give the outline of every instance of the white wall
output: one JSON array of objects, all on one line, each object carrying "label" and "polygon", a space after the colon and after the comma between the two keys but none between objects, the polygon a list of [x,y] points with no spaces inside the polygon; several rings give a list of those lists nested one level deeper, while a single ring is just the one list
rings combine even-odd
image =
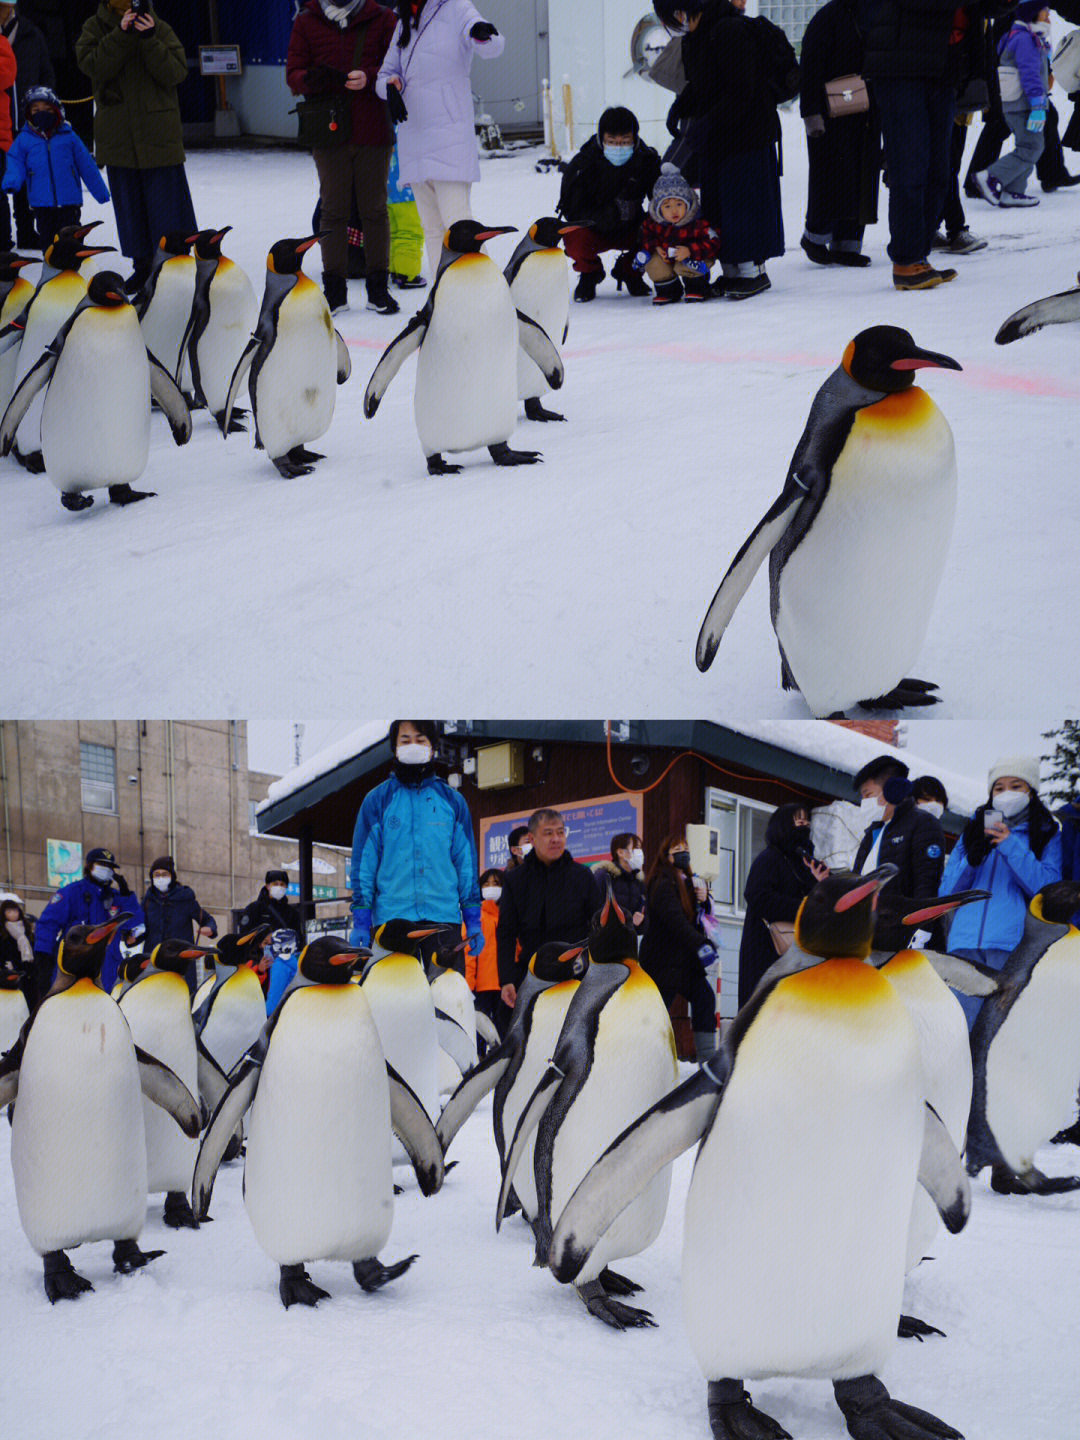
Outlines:
[{"label": "white wall", "polygon": [[230,104],[238,113],[242,134],[296,139],[297,133],[297,117],[288,113],[298,101],[289,90],[285,80],[285,67],[281,65],[245,66],[242,75],[228,82],[228,95]]}]

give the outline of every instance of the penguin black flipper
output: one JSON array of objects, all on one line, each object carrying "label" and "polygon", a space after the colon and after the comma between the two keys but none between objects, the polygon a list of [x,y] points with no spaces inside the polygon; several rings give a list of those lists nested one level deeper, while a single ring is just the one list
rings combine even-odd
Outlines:
[{"label": "penguin black flipper", "polygon": [[10,322],[0,330],[0,356],[20,343],[25,331],[25,314],[29,307],[29,302],[18,318]]},{"label": "penguin black flipper", "polygon": [[497,1085],[510,1063],[510,1054],[502,1049],[489,1050],[483,1060],[469,1069],[447,1101],[438,1119],[436,1130],[440,1143],[445,1153],[457,1133],[482,1099]]},{"label": "penguin black flipper", "polygon": [[385,350],[370,378],[364,394],[363,411],[366,418],[372,418],[376,412],[386,390],[406,358],[421,347],[433,314],[433,300],[435,292],[434,287],[423,308],[414,315],[406,326]]},{"label": "penguin black flipper", "polygon": [[519,343],[521,348],[539,368],[551,389],[561,388],[564,377],[564,368],[557,349],[544,328],[517,309]]},{"label": "penguin black flipper", "polygon": [[1039,330],[1047,325],[1070,323],[1080,319],[1080,285],[1030,303],[1013,313],[1003,322],[995,336],[995,344],[1005,345]]},{"label": "penguin black flipper", "polygon": [[342,385],[350,378],[352,371],[352,364],[346,343],[340,333],[335,328],[334,333],[336,345],[337,369],[337,384]]},{"label": "penguin black flipper", "polygon": [[17,1098],[21,1065],[21,1047],[18,1043],[9,1051],[4,1053],[0,1067],[0,1109],[13,1103]]},{"label": "penguin black flipper", "polygon": [[258,1039],[241,1058],[230,1073],[228,1087],[215,1109],[202,1141],[193,1174],[191,1206],[196,1218],[201,1221],[207,1217],[215,1176],[230,1142],[255,1096],[273,1030],[287,1000],[271,1016]]},{"label": "penguin black flipper", "polygon": [[700,1070],[665,1097],[619,1135],[584,1176],[564,1208],[555,1228],[547,1260],[557,1280],[570,1284],[581,1271],[599,1240],[623,1211],[664,1167],[701,1139],[713,1122],[731,1068],[723,1051],[710,1064],[710,1071]]},{"label": "penguin black flipper", "polygon": [[958,1233],[965,1225],[970,1214],[971,1202],[970,1186],[959,1154],[943,1122],[933,1106],[926,1102],[924,1106],[924,1134],[918,1176],[919,1182],[935,1204],[949,1233]]},{"label": "penguin black flipper", "polygon": [[193,394],[200,407],[207,407],[207,400],[201,385],[201,379],[198,361],[198,341],[205,330],[210,318],[209,290],[215,272],[212,267],[203,277],[197,273],[191,312],[179,347],[177,366],[174,378],[179,386],[186,357],[189,363]]},{"label": "penguin black flipper", "polygon": [[464,1074],[476,1063],[476,1053],[475,1044],[461,1025],[450,1015],[436,1007],[435,1013],[437,1036],[439,1045]]},{"label": "penguin black flipper", "polygon": [[[232,422],[232,414],[242,382],[264,342],[258,330],[250,338],[235,367],[231,378],[220,428],[224,437],[230,433]],[[256,408],[254,397],[252,393],[252,409]]]},{"label": "penguin black flipper", "polygon": [[179,446],[187,443],[192,433],[191,413],[185,396],[165,367],[147,350],[150,373],[151,396],[168,420],[175,443]]},{"label": "penguin black flipper", "polygon": [[50,348],[46,349],[24,377],[12,396],[0,423],[0,456],[10,454],[18,428],[34,398],[49,383],[58,359],[58,353]]},{"label": "penguin black flipper", "polygon": [[564,1078],[562,1072],[551,1065],[545,1072],[520,1116],[503,1168],[503,1176],[496,1214],[496,1231],[500,1227],[505,1214],[514,1175],[521,1158],[525,1144],[547,1110]]},{"label": "penguin black flipper", "polygon": [[429,1196],[439,1191],[444,1177],[444,1163],[443,1150],[436,1132],[422,1103],[408,1084],[387,1061],[386,1067],[389,1084],[391,1125],[393,1131],[407,1152],[423,1196]]},{"label": "penguin black flipper", "polygon": [[147,1098],[170,1114],[189,1138],[197,1136],[201,1127],[201,1112],[198,1104],[184,1083],[171,1068],[136,1045],[134,1049],[139,1068],[140,1085],[143,1093]]},{"label": "penguin black flipper", "polygon": [[201,1038],[198,1034],[196,1038],[198,1083],[200,1094],[206,1097],[213,1112],[228,1088],[228,1077],[203,1043]]}]

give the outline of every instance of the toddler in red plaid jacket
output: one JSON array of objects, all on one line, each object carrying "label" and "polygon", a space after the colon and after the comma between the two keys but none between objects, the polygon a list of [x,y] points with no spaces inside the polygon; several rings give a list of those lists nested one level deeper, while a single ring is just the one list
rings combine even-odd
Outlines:
[{"label": "toddler in red plaid jacket", "polygon": [[656,286],[652,304],[672,303],[684,297],[689,301],[701,301],[709,296],[709,268],[718,255],[719,237],[699,213],[700,205],[696,191],[671,163],[665,163],[652,191],[648,213],[642,223],[639,235],[639,249],[633,267],[646,273]]}]

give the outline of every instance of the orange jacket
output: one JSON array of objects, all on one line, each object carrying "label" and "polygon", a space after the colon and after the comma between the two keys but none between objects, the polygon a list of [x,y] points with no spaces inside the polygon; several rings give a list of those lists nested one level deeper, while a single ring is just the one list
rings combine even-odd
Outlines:
[{"label": "orange jacket", "polygon": [[466,979],[471,991],[497,991],[501,988],[499,984],[496,941],[496,930],[499,912],[498,901],[483,900],[481,908],[481,926],[485,942],[483,949],[479,957],[474,957],[470,949],[466,949]]},{"label": "orange jacket", "polygon": [[[0,36],[0,91],[6,92],[14,86],[17,68],[14,51],[6,37]],[[0,99],[0,150],[6,152],[13,143],[11,105],[5,93]]]}]

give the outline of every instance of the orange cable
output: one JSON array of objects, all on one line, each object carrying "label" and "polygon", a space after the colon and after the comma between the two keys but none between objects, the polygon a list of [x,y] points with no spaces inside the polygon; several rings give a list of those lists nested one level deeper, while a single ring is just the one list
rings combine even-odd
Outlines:
[{"label": "orange cable", "polygon": [[[659,786],[678,762],[684,758],[695,758],[722,774],[733,779],[747,779],[747,772],[735,772],[727,769],[711,759],[693,750],[686,750],[674,757],[661,774],[652,784],[640,789],[626,786],[619,780],[614,771],[612,759],[612,746],[610,721],[605,720],[607,766],[613,782],[622,792],[634,795],[644,795]],[[780,787],[801,796],[806,792],[776,778],[761,775],[756,772],[750,772],[751,776]]]}]

